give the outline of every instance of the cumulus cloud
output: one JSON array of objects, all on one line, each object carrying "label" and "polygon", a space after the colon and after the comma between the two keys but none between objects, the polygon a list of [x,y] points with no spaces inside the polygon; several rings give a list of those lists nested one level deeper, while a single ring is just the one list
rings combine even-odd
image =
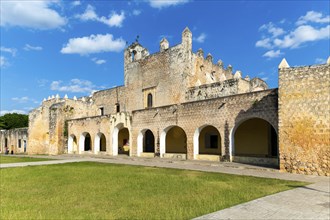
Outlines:
[{"label": "cumulus cloud", "polygon": [[91,93],[97,89],[99,88],[91,82],[92,81],[77,79],[72,79],[67,85],[63,85],[63,82],[61,81],[53,81],[50,86],[50,89],[54,91],[66,92],[81,93]]},{"label": "cumulus cloud", "polygon": [[53,5],[58,3],[57,1],[47,0],[41,1],[1,1],[0,11],[1,17],[0,22],[1,26],[17,26],[36,29],[44,30],[58,28],[63,26],[67,23],[67,19],[61,16],[58,12],[51,8]]},{"label": "cumulus cloud", "polygon": [[[259,29],[260,32],[263,32],[263,37],[256,42],[255,46],[258,47],[268,49],[268,51],[262,55],[265,57],[270,58],[278,57],[283,53],[278,49],[293,49],[298,48],[312,42],[323,40],[328,40],[330,37],[330,33],[329,16],[326,16],[319,12],[309,11],[305,15],[300,17],[297,21],[295,26],[290,30],[285,30],[277,26],[271,22],[267,24],[262,25]],[[316,26],[312,26],[312,24],[306,24],[313,22],[319,24]],[[278,23],[283,25],[283,21]]]},{"label": "cumulus cloud", "polygon": [[26,111],[22,110],[1,110],[0,113],[1,116],[7,114],[11,113],[26,114]]},{"label": "cumulus cloud", "polygon": [[28,44],[25,44],[24,48],[23,49],[27,51],[31,51],[31,50],[35,51],[39,51],[43,50],[43,48],[39,46],[32,46]]},{"label": "cumulus cloud", "polygon": [[119,52],[124,49],[126,43],[125,42],[122,38],[114,39],[112,34],[106,34],[104,35],[92,35],[84,37],[79,38],[75,38],[69,39],[69,42],[61,49],[61,53],[66,54],[75,54],[85,55],[94,53],[107,52]]},{"label": "cumulus cloud", "polygon": [[1,46],[0,49],[1,52],[9,53],[13,56],[15,56],[17,51],[15,48],[8,48]]},{"label": "cumulus cloud", "polygon": [[276,37],[281,35],[285,33],[285,31],[281,28],[277,27],[271,22],[267,23],[269,24],[265,24],[260,27],[259,30],[266,30],[270,35],[271,33],[272,37]]},{"label": "cumulus cloud", "polygon": [[197,38],[194,38],[195,41],[201,43],[203,43],[204,42],[206,38],[206,34],[205,33],[201,33]]},{"label": "cumulus cloud", "polygon": [[140,10],[134,9],[136,10],[133,10],[132,14],[136,16],[140,15],[141,14],[141,10]]},{"label": "cumulus cloud", "polygon": [[115,12],[113,12],[107,17],[104,16],[100,17],[99,17],[95,11],[95,9],[92,5],[88,5],[84,13],[79,15],[76,15],[76,18],[78,18],[83,21],[89,21],[89,20],[93,21],[97,21],[105,24],[111,27],[121,27],[123,22],[125,18],[125,14],[123,11],[119,14]]},{"label": "cumulus cloud", "polygon": [[5,57],[4,56],[0,56],[0,67],[3,67],[7,65],[7,61]]},{"label": "cumulus cloud", "polygon": [[184,4],[190,1],[188,0],[149,0],[149,3],[151,7],[160,9],[165,8],[171,6],[175,6],[180,4]]},{"label": "cumulus cloud", "polygon": [[22,97],[13,97],[12,100],[13,101],[20,103],[24,103],[33,102],[34,104],[38,104],[39,102],[37,100],[30,98],[26,96]]},{"label": "cumulus cloud", "polygon": [[269,50],[271,51],[267,51],[267,52],[263,54],[263,58],[264,57],[270,58],[269,59],[278,57],[284,53],[280,53],[282,52],[279,50],[273,51],[275,50]]},{"label": "cumulus cloud", "polygon": [[95,64],[100,65],[106,63],[106,60],[94,58],[91,59]]},{"label": "cumulus cloud", "polygon": [[22,97],[18,98],[20,97],[16,97],[12,98],[12,100],[20,103],[25,103],[29,101],[29,98],[26,96]]},{"label": "cumulus cloud", "polygon": [[82,5],[81,4],[81,2],[77,0],[75,1],[74,1],[70,4],[73,4],[71,5],[75,7],[76,6]]},{"label": "cumulus cloud", "polygon": [[284,48],[296,48],[302,45],[303,43],[308,42],[321,40],[330,38],[330,25],[325,26],[327,27],[320,28],[316,28],[309,25],[303,25],[298,27],[287,35],[282,38],[282,39],[278,38],[274,39],[273,43],[275,47]]},{"label": "cumulus cloud", "polygon": [[301,25],[305,24],[309,22],[318,23],[329,23],[330,21],[330,16],[324,16],[322,13],[313,11],[308,11],[306,14],[306,15],[300,17],[296,23],[296,25]]}]

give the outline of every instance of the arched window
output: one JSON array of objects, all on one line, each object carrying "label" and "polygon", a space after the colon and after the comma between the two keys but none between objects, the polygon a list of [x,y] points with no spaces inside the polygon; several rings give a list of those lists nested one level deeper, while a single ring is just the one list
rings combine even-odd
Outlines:
[{"label": "arched window", "polygon": [[153,99],[152,101],[153,98],[151,93],[149,93],[147,99],[147,107],[150,108],[153,106]]}]

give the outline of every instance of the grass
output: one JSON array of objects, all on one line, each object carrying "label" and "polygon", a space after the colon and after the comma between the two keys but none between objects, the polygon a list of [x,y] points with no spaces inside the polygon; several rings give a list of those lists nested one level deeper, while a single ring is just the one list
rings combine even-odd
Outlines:
[{"label": "grass", "polygon": [[50,160],[52,159],[40,158],[24,157],[7,156],[0,155],[0,164],[11,163],[29,162],[44,161]]},{"label": "grass", "polygon": [[209,213],[271,194],[305,185],[307,183],[234,175],[149,167],[107,164],[87,162],[5,169],[1,169],[1,186],[0,190],[1,200],[1,212],[0,219],[188,219]]}]

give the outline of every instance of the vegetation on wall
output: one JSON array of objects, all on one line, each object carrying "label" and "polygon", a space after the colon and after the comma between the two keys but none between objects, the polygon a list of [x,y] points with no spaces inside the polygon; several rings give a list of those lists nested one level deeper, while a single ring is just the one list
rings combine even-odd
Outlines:
[{"label": "vegetation on wall", "polygon": [[14,113],[9,113],[2,116],[0,116],[0,129],[7,129],[5,130],[17,128],[28,127],[28,121],[29,123],[28,116],[29,115]]}]

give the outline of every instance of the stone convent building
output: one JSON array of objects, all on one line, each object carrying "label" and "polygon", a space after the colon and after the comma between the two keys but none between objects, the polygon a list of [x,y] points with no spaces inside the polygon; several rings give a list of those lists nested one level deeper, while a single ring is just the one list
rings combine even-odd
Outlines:
[{"label": "stone convent building", "polygon": [[[279,67],[279,89],[269,89],[266,83],[258,78],[243,77],[240,71],[233,73],[231,65],[225,67],[220,59],[215,63],[211,54],[205,56],[203,50],[192,51],[192,33],[187,27],[182,34],[182,42],[171,47],[165,38],[160,43],[160,51],[154,54],[149,54],[148,49],[136,42],[126,48],[124,52],[124,85],[93,93],[90,97],[72,98],[50,97],[38,108],[30,112],[29,118],[27,154],[67,154],[110,155],[115,156],[123,154],[133,157],[150,157],[173,158],[192,160],[204,160],[231,161],[272,166],[288,172],[318,175],[330,175],[329,157],[330,153],[330,94],[330,60],[327,64],[298,67],[290,67],[284,58]],[[5,138],[2,134],[2,147]]]}]

